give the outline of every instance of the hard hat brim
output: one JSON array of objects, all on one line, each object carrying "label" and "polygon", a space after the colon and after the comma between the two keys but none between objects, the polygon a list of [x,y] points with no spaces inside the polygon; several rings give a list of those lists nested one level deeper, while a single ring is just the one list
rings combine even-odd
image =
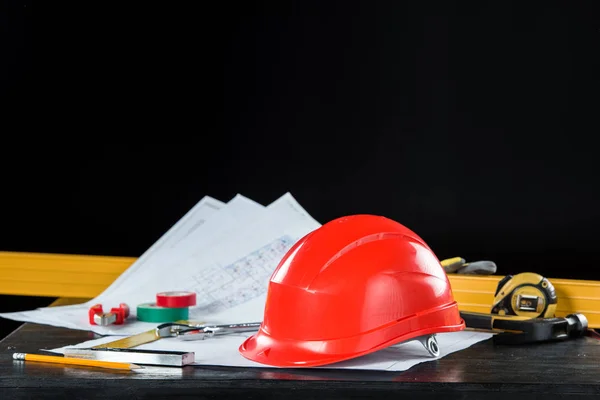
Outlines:
[{"label": "hard hat brim", "polygon": [[[274,367],[294,368],[305,367],[316,367],[333,364],[376,352],[387,347],[414,339],[418,337],[438,333],[461,331],[465,329],[465,323],[458,315],[457,303],[433,311],[415,316],[364,335],[340,339],[307,341],[290,339],[282,340],[273,338],[263,327],[254,335],[244,341],[239,348],[240,354],[249,360]],[[435,320],[441,318],[446,321],[446,325],[428,324],[428,320]],[[420,329],[413,328],[420,325]]]}]

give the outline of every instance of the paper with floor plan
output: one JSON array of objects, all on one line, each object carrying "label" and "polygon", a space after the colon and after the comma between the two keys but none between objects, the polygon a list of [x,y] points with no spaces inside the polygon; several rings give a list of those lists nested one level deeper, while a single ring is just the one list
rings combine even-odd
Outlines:
[{"label": "paper with floor plan", "polygon": [[[210,320],[215,323],[231,323],[250,318],[261,320],[269,277],[279,261],[296,240],[320,226],[288,193],[267,207],[239,195],[210,216],[187,237],[180,238],[165,250],[155,250],[138,267],[128,269],[124,278],[117,282],[96,298],[82,305],[46,308],[23,312],[0,314],[2,317],[27,322],[34,322],[75,329],[90,330],[103,335],[131,335],[149,330],[156,325],[135,320],[135,305],[154,301],[156,292],[175,290],[191,290],[197,292],[198,305],[190,309],[190,319]],[[87,311],[91,304],[102,303],[106,309],[122,302],[129,304],[132,310],[132,316],[127,324],[103,327],[88,324]]]},{"label": "paper with floor plan", "polygon": [[[164,260],[177,254],[180,250],[180,244],[185,243],[185,239],[201,237],[206,229],[210,230],[210,226],[205,226],[205,229],[197,229],[204,225],[215,213],[227,205],[226,204],[209,196],[205,196],[174,225],[155,243],[145,252],[104,291],[97,297],[85,303],[86,307],[100,302],[122,285],[132,284],[132,280],[129,277],[133,274],[140,275],[139,270],[143,269],[143,273],[151,270],[153,266],[160,265]],[[245,198],[241,198],[237,196],[229,203],[236,204],[236,201],[241,202],[246,202]],[[64,306],[58,308],[52,307],[51,310],[63,310],[78,306]],[[263,207],[255,203],[251,206],[261,208]]]},{"label": "paper with floor plan", "polygon": [[[74,310],[78,313],[94,304],[100,303],[122,284],[133,284],[139,275],[152,268],[148,265],[158,265],[162,258],[176,254],[176,246],[187,238],[200,236],[204,233],[198,228],[204,225],[209,218],[226,205],[222,202],[209,196],[205,196],[175,224],[156,242],[110,285],[105,291],[95,298],[83,304],[48,308],[40,308],[35,310],[0,314],[3,317],[20,321],[53,325],[57,325],[57,317],[52,315],[57,313],[61,314],[69,310]],[[58,326],[81,330],[77,323],[72,323],[67,320],[61,320]],[[229,203],[235,203],[235,199],[244,201],[237,196]],[[133,274],[135,278],[129,278]],[[264,208],[254,203],[260,208]]]},{"label": "paper with floor plan", "polygon": [[[269,367],[252,361],[242,357],[238,350],[240,344],[252,333],[245,333],[211,338],[197,341],[183,341],[176,338],[167,338],[135,347],[139,349],[176,351],[195,352],[196,365],[209,365],[237,367]],[[373,370],[398,371],[404,371],[417,364],[434,360],[420,342],[412,341],[390,347],[362,357],[322,367],[323,368]],[[489,339],[492,335],[488,333],[469,331],[445,333],[436,335],[440,349],[440,355],[436,358],[438,359],[471,346],[484,340]],[[106,337],[50,350],[49,351],[62,354],[67,347],[87,348],[112,341],[116,337]],[[238,322],[250,322],[250,320],[238,320]]]},{"label": "paper with floor plan", "polygon": [[[60,326],[73,329],[89,329],[89,324],[80,321],[82,313],[87,313],[87,309],[94,304],[117,304],[121,302],[111,303],[111,296],[119,287],[137,287],[142,276],[155,277],[154,269],[170,264],[169,260],[184,256],[184,248],[189,248],[188,243],[200,241],[220,232],[225,233],[251,220],[264,206],[242,196],[238,195],[227,204],[208,196],[204,197],[154,244],[131,266],[123,273],[102,293],[94,299],[80,305],[44,308],[28,311],[0,314],[3,317],[25,322],[32,322]],[[214,214],[225,207],[225,210],[217,220],[213,219],[211,224],[206,224]],[[102,331],[96,333],[103,333],[103,327],[94,327]],[[121,292],[117,291],[115,296],[120,296]]]}]

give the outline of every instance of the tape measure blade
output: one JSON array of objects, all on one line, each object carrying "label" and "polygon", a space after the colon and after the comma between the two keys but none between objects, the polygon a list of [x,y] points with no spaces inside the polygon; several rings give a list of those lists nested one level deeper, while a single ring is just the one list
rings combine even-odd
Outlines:
[{"label": "tape measure blade", "polygon": [[135,335],[119,339],[115,341],[94,346],[91,348],[132,348],[143,344],[150,343],[161,338],[156,334],[156,330],[152,328],[152,330]]},{"label": "tape measure blade", "polygon": [[[105,348],[120,348],[124,349],[133,348],[143,344],[150,343],[161,339],[156,333],[155,328],[146,332],[119,339],[108,343],[98,345],[92,347],[92,349]],[[201,325],[205,323],[204,321],[177,320],[175,323],[184,324],[192,324]]]}]

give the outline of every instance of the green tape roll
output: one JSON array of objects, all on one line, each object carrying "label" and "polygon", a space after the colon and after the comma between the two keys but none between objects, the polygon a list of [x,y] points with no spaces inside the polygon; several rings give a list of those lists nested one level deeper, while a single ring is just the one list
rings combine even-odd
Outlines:
[{"label": "green tape roll", "polygon": [[179,320],[187,320],[189,317],[189,307],[181,308],[169,308],[156,306],[156,303],[145,303],[137,306],[137,319],[146,322],[156,322],[160,323],[169,322],[173,322]]}]

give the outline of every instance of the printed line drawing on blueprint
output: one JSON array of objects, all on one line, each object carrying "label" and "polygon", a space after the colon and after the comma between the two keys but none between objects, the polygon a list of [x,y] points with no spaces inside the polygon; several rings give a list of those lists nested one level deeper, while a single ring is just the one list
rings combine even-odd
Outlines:
[{"label": "printed line drawing on blueprint", "polygon": [[234,307],[266,293],[268,285],[268,281],[279,262],[295,242],[290,236],[283,236],[265,246],[226,266],[214,264],[204,269],[191,277],[195,281],[187,290],[197,292],[197,304],[194,311],[213,313]]}]

